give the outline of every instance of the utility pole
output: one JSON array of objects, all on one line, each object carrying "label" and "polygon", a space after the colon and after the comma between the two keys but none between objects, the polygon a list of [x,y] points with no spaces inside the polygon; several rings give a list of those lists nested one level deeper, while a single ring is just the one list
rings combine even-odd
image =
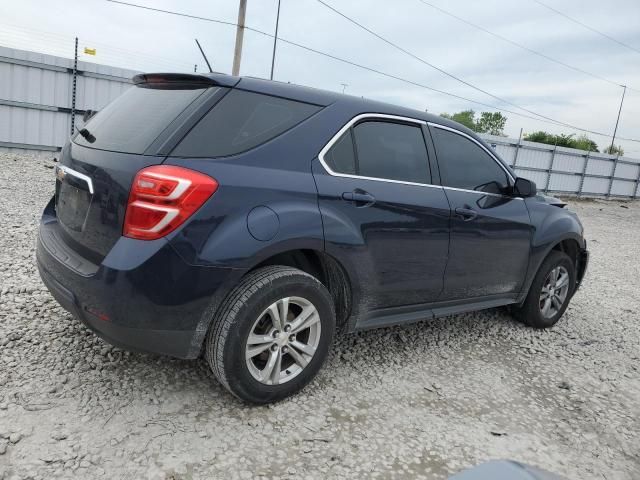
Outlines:
[{"label": "utility pole", "polygon": [[270,76],[270,80],[273,80],[275,59],[278,36],[279,19],[280,13],[280,8],[281,0],[278,0],[277,15],[276,21],[274,41],[273,48],[271,68]]},{"label": "utility pole", "polygon": [[623,88],[623,92],[619,110],[615,126],[611,145],[609,154],[610,153],[611,154],[613,150],[614,146],[615,139],[619,122],[622,108],[625,95],[626,91],[626,85],[621,85]]},{"label": "utility pole", "polygon": [[238,76],[240,71],[241,58],[242,54],[243,41],[245,26],[246,6],[247,0],[239,0],[239,6],[235,46],[233,62],[232,75]]},{"label": "utility pole", "polygon": [[342,90],[343,95],[345,92],[346,87],[348,87],[348,84],[344,83],[341,83],[342,87],[343,87]]}]

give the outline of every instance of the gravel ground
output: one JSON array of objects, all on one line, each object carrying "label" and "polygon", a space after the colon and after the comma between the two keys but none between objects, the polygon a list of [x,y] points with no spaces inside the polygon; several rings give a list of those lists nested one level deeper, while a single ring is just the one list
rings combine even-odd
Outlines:
[{"label": "gravel ground", "polygon": [[53,163],[22,156],[0,154],[0,214],[3,219],[0,237],[0,479],[27,478],[346,478],[444,478],[461,469],[490,459],[511,458],[542,467],[574,479],[640,479],[640,302],[638,246],[640,239],[640,203],[593,201],[570,202],[583,220],[592,255],[588,278],[558,326],[546,331],[535,331],[512,321],[504,310],[493,310],[345,336],[336,341],[329,362],[314,383],[296,397],[268,407],[248,407],[229,395],[215,380],[203,361],[186,361],[124,352],[101,341],[58,306],[41,283],[33,259],[39,214],[53,191]]}]

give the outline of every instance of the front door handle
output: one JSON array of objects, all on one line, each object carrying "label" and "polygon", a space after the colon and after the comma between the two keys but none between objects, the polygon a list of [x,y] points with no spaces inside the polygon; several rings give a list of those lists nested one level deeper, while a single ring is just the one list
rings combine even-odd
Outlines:
[{"label": "front door handle", "polygon": [[478,215],[476,211],[472,209],[466,208],[456,208],[455,211],[456,215],[460,216],[463,220],[464,221],[470,221],[476,218]]},{"label": "front door handle", "polygon": [[358,207],[367,207],[375,203],[375,197],[367,192],[360,190],[355,190],[351,192],[346,192],[342,194],[343,200],[354,203]]}]

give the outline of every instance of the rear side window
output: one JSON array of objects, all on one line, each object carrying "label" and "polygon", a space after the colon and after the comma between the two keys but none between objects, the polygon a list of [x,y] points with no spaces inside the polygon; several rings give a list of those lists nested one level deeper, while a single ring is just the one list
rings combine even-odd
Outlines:
[{"label": "rear side window", "polygon": [[84,126],[88,133],[85,137],[78,135],[73,140],[76,144],[99,149],[127,153],[141,154],[180,113],[206,90],[204,88],[174,89],[146,88],[138,86],[134,86],[100,111]]},{"label": "rear side window", "polygon": [[430,183],[427,151],[421,128],[419,127],[395,123],[374,121],[360,123],[354,127],[354,133],[358,162],[358,169],[359,175],[371,177],[421,183]]},{"label": "rear side window", "polygon": [[456,188],[481,191],[491,193],[500,193],[508,184],[507,174],[488,153],[474,142],[463,136],[440,128],[433,128],[435,147],[443,185]]},{"label": "rear side window", "polygon": [[426,147],[422,131],[420,127],[403,124],[380,121],[366,121],[358,124],[343,135],[325,155],[324,160],[333,172],[347,174],[354,174],[359,176],[427,184],[431,182],[431,178]]},{"label": "rear side window", "polygon": [[198,157],[218,157],[234,155],[246,151],[264,143],[292,128],[319,110],[318,106],[261,94],[234,89],[227,94],[187,135],[171,154],[175,156]]}]

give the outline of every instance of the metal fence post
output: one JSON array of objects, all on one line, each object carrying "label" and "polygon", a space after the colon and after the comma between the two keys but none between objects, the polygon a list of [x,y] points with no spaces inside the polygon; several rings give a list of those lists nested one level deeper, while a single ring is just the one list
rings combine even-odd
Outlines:
[{"label": "metal fence post", "polygon": [[70,132],[71,136],[73,136],[75,129],[76,92],[77,88],[77,74],[78,52],[78,37],[75,37],[75,46],[74,63],[72,81],[72,90],[71,113],[71,123]]},{"label": "metal fence post", "polygon": [[585,156],[585,160],[583,168],[581,175],[580,183],[578,192],[577,193],[578,197],[581,196],[583,189],[584,182],[588,166],[588,164],[590,156],[590,152],[589,150]]},{"label": "metal fence post", "polygon": [[552,151],[552,154],[549,166],[546,184],[544,190],[546,194],[549,190],[550,182],[553,171],[554,162],[557,149],[557,143]]},{"label": "metal fence post", "polygon": [[522,138],[523,129],[521,128],[519,137],[518,142],[516,145],[516,149],[514,157],[514,159],[512,167],[513,168],[515,169],[520,148],[521,148],[521,144]]},{"label": "metal fence post", "polygon": [[613,183],[620,155],[618,154],[615,159],[614,162],[613,169],[611,173],[611,176],[609,180],[609,184],[606,196],[608,198],[610,197]]}]

